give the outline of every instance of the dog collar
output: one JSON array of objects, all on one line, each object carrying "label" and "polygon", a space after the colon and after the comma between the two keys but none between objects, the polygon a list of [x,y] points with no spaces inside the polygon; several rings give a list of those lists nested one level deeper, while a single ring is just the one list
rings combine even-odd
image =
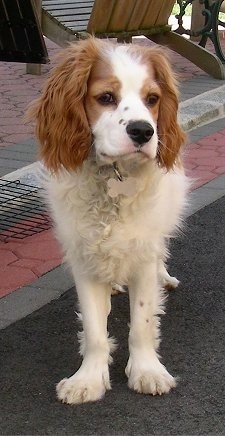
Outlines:
[{"label": "dog collar", "polygon": [[120,172],[118,166],[116,162],[113,162],[113,169],[116,176],[118,180],[122,182],[123,181],[123,177]]}]

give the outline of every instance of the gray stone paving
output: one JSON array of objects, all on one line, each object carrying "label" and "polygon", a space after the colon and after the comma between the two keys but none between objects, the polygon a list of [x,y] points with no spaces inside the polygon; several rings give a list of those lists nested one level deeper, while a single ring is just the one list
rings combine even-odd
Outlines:
[{"label": "gray stone paving", "polygon": [[186,100],[197,96],[200,94],[199,89],[201,89],[201,93],[204,93],[210,90],[216,89],[217,88],[224,84],[224,81],[219,80],[212,78],[208,76],[199,76],[190,79],[180,84],[180,101],[182,102]]},{"label": "gray stone paving", "polygon": [[17,144],[8,145],[7,147],[0,148],[0,178],[7,174],[12,172],[29,164],[35,162],[37,157],[38,147],[36,141],[32,138]]}]

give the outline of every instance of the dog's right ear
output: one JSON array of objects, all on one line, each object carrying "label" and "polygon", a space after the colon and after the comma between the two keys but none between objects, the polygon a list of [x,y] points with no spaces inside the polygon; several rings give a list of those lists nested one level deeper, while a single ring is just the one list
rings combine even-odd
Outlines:
[{"label": "dog's right ear", "polygon": [[36,119],[36,134],[40,142],[40,157],[44,160],[46,167],[55,172],[63,167],[69,170],[74,169],[82,165],[83,161],[87,158],[90,151],[92,139],[91,132],[86,115],[84,105],[84,99],[87,89],[87,82],[93,65],[98,56],[100,48],[100,43],[94,37],[86,40],[71,44],[68,48],[63,51],[61,55],[62,61],[53,71],[47,82],[42,94],[40,98],[33,102],[28,110],[27,115],[28,120],[32,118]]}]

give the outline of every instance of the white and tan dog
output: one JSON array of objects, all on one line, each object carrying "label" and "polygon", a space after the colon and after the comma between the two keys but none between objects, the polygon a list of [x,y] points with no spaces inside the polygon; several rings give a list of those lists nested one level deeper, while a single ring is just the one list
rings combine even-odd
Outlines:
[{"label": "white and tan dog", "polygon": [[111,306],[111,287],[114,282],[129,287],[130,308],[129,357],[126,369],[129,387],[137,392],[156,395],[169,392],[177,383],[159,360],[157,353],[159,342],[159,315],[163,313],[162,287],[168,286],[177,287],[178,281],[169,275],[164,265],[167,255],[168,241],[180,224],[188,184],[180,161],[179,152],[185,136],[177,121],[178,97],[176,81],[163,51],[159,48],[151,48],[132,45],[116,45],[92,38],[72,45],[63,52],[61,63],[55,68],[39,100],[34,103],[29,114],[37,119],[37,135],[41,144],[41,156],[49,173],[46,189],[56,227],[56,232],[74,276],[80,305],[84,330],[81,341],[82,364],[78,371],[68,379],[63,379],[57,386],[58,399],[71,404],[99,400],[110,387],[109,366],[114,345],[107,332],[107,320]]}]

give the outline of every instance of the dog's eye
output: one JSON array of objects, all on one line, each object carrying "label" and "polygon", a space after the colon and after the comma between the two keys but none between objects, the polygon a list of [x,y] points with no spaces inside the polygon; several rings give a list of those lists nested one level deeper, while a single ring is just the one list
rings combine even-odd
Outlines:
[{"label": "dog's eye", "polygon": [[149,94],[146,99],[146,105],[151,107],[155,105],[156,105],[156,104],[158,101],[159,100],[159,96],[156,94]]},{"label": "dog's eye", "polygon": [[115,96],[111,93],[110,92],[106,92],[106,93],[101,94],[97,99],[100,104],[105,105],[116,104],[116,100]]}]

